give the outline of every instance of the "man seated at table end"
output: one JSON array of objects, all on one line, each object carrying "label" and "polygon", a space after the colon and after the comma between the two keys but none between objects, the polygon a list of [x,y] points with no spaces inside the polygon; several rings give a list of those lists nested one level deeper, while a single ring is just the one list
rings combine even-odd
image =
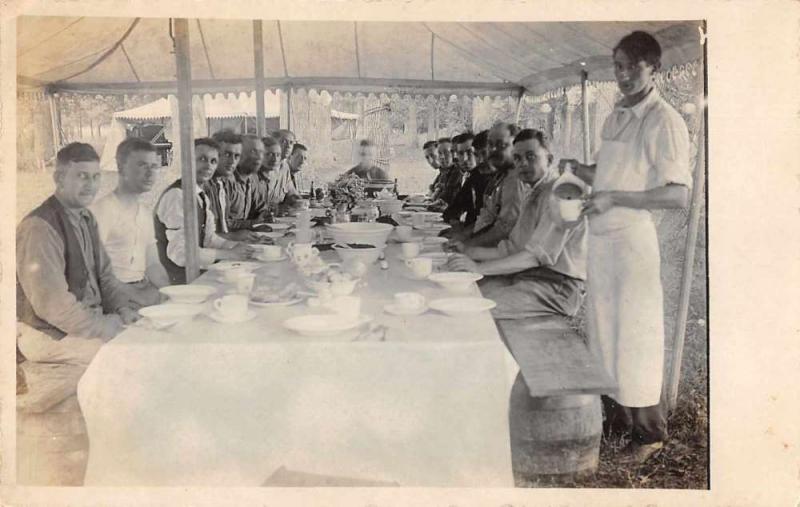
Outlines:
[{"label": "man seated at table end", "polygon": [[492,315],[497,319],[517,319],[557,314],[574,317],[582,304],[586,274],[586,252],[587,244],[585,218],[569,223],[561,221],[552,191],[559,172],[552,164],[553,158],[546,138],[542,132],[532,129],[524,129],[514,138],[513,157],[519,171],[519,178],[531,189],[525,199],[519,219],[508,237],[495,247],[465,247],[461,244],[455,244],[464,253],[452,257],[448,263],[449,269],[476,272],[487,275],[480,285],[483,295],[497,303]]},{"label": "man seated at table end", "polygon": [[364,139],[359,142],[358,161],[357,165],[346,172],[347,175],[354,174],[367,181],[380,180],[386,182],[390,181],[388,173],[374,164],[377,159],[377,146],[370,140]]},{"label": "man seated at table end", "polygon": [[54,175],[56,191],[21,221],[16,232],[17,292],[17,349],[28,361],[88,365],[101,346],[120,332],[124,325],[137,321],[138,315],[129,305],[129,292],[113,273],[111,262],[101,242],[95,217],[87,208],[96,195],[101,175],[98,154],[89,144],[73,142],[58,150]]},{"label": "man seated at table end", "polygon": [[[255,250],[247,244],[225,239],[216,234],[215,218],[210,200],[202,187],[211,178],[218,164],[219,146],[217,142],[209,138],[195,139],[196,198],[198,229],[198,258],[200,270],[206,269],[217,260],[243,260],[249,258]],[[185,267],[186,250],[185,241],[183,196],[180,178],[165,189],[156,206],[154,221],[159,257],[167,272],[172,284],[186,284]]]}]

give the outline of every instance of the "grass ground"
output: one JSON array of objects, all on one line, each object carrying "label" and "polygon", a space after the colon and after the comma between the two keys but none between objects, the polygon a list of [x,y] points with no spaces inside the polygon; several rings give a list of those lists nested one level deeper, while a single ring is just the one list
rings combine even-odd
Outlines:
[{"label": "grass ground", "polygon": [[[671,437],[665,448],[643,466],[629,467],[620,466],[615,456],[626,442],[618,439],[604,441],[601,449],[600,464],[597,473],[592,476],[556,484],[534,483],[520,478],[517,486],[526,487],[553,486],[595,488],[655,488],[704,489],[708,487],[708,390],[706,309],[707,305],[706,282],[706,237],[702,229],[698,239],[678,401],[669,421]],[[688,211],[671,211],[654,214],[658,230],[662,256],[662,279],[664,287],[667,354],[671,351],[679,293]],[[392,163],[391,173],[397,176],[401,192],[423,192],[434,175],[420,155],[419,150],[398,148]],[[51,172],[19,172],[17,184],[17,221],[54,191]],[[312,163],[308,170],[317,182],[331,180],[338,174],[350,167],[345,161],[332,164]],[[162,189],[177,177],[177,169],[164,169],[154,190],[144,199],[152,205]],[[116,173],[104,173],[99,196],[109,192],[116,186]],[[583,332],[583,320],[581,316],[574,322],[579,331]],[[348,160],[349,155],[344,152],[337,157],[337,161]]]}]

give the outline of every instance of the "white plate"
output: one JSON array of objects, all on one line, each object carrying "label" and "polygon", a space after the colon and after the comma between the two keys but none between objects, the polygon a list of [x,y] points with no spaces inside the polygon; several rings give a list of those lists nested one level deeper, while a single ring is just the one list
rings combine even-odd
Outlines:
[{"label": "white plate", "polygon": [[434,300],[429,303],[430,308],[452,316],[457,316],[463,314],[471,314],[478,313],[489,310],[496,307],[496,303],[492,300],[478,297],[465,297],[463,298],[445,298]]},{"label": "white plate", "polygon": [[228,270],[237,268],[241,268],[251,270],[255,270],[261,267],[260,263],[252,261],[223,261],[213,264],[209,267],[209,271],[216,271],[220,272]]},{"label": "white plate", "polygon": [[189,320],[204,310],[204,305],[194,304],[172,303],[166,303],[139,308],[138,312],[141,316],[151,320],[157,324],[162,325],[170,325],[185,320]]},{"label": "white plate", "polygon": [[472,287],[473,283],[483,278],[483,275],[478,273],[462,272],[444,272],[431,274],[427,279],[438,284],[448,291],[456,293],[464,293],[469,292]]},{"label": "white plate", "polygon": [[256,312],[249,309],[243,317],[239,318],[233,318],[225,316],[214,310],[207,315],[214,320],[221,323],[238,323],[245,322],[251,320],[256,316]]},{"label": "white plate", "polygon": [[250,300],[250,304],[254,306],[263,307],[277,307],[290,306],[298,303],[304,300],[301,296],[290,300],[274,302],[270,303],[266,302],[259,302],[252,299]]},{"label": "white plate", "polygon": [[369,322],[373,319],[369,316],[363,315],[355,320],[347,320],[336,314],[315,314],[295,317],[286,320],[283,324],[286,328],[305,336],[329,336],[338,334],[353,329]]},{"label": "white plate", "polygon": [[277,258],[271,259],[263,258],[261,257],[257,257],[260,262],[278,262],[283,261],[288,259],[288,256],[285,254],[281,254],[281,256]]},{"label": "white plate", "polygon": [[163,294],[169,297],[170,301],[175,303],[196,304],[202,303],[218,290],[211,286],[195,284],[187,285],[175,285],[162,287],[159,291]]},{"label": "white plate", "polygon": [[[297,219],[289,217],[291,221],[284,222],[268,223],[262,224],[269,227],[274,231],[284,231],[290,228],[292,223],[293,224]],[[281,219],[276,219],[279,220]]]},{"label": "white plate", "polygon": [[422,314],[428,310],[427,304],[417,308],[413,309],[408,309],[392,303],[384,305],[383,307],[386,312],[394,315],[401,316],[413,316]]}]

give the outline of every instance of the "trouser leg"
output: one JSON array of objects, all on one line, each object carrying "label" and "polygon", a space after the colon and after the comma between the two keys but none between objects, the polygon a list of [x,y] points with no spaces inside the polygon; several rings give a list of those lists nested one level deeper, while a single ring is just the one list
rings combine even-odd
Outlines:
[{"label": "trouser leg", "polygon": [[648,444],[656,442],[664,442],[667,438],[667,416],[663,402],[655,405],[647,407],[633,407],[629,408],[632,422],[632,437],[635,442],[641,444]]},{"label": "trouser leg", "polygon": [[19,323],[19,329],[17,342],[19,350],[26,359],[33,362],[68,364],[87,366],[105,342],[98,338],[86,338],[67,335],[63,339],[57,340],[25,324]]},{"label": "trouser leg", "polygon": [[632,426],[631,414],[627,407],[621,405],[611,398],[607,396],[602,396],[603,411],[604,415],[603,432],[607,437],[618,435],[628,434],[631,430]]},{"label": "trouser leg", "polygon": [[553,315],[574,316],[578,311],[583,301],[583,283],[575,280],[554,280],[528,275],[524,276],[504,277],[502,281],[495,282],[491,281],[481,285],[481,291],[485,298],[494,300],[498,305],[492,310],[492,314],[495,319],[518,319],[540,317]]}]

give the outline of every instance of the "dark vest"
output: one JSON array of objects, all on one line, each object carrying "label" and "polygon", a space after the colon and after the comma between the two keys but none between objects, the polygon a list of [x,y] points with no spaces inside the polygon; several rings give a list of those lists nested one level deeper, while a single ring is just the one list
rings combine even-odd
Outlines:
[{"label": "dark vest", "polygon": [[[159,258],[167,273],[171,284],[186,284],[186,278],[185,268],[176,264],[169,259],[167,255],[167,246],[168,242],[166,233],[167,229],[166,225],[159,219],[157,213],[161,200],[166,193],[172,189],[177,188],[181,189],[181,179],[178,179],[164,190],[159,199],[156,205],[153,217],[157,247]],[[206,211],[198,202],[197,206],[198,228],[198,246],[202,247],[203,239],[205,236]]]},{"label": "dark vest", "polygon": [[[82,300],[85,288],[89,280],[89,275],[77,235],[69,221],[67,211],[55,196],[51,196],[25,218],[37,217],[49,224],[59,235],[64,245],[65,265],[64,275],[66,280],[69,292],[73,294],[78,301]],[[23,322],[49,335],[55,339],[60,339],[66,336],[66,332],[39,318],[21,286],[17,280],[16,289],[16,308],[18,321]],[[96,222],[93,215],[89,212],[88,226],[93,247],[95,260],[95,270],[100,264],[99,254],[101,247]],[[21,262],[32,262],[36,259],[22,259]],[[95,278],[99,281],[99,274],[95,272]]]}]

